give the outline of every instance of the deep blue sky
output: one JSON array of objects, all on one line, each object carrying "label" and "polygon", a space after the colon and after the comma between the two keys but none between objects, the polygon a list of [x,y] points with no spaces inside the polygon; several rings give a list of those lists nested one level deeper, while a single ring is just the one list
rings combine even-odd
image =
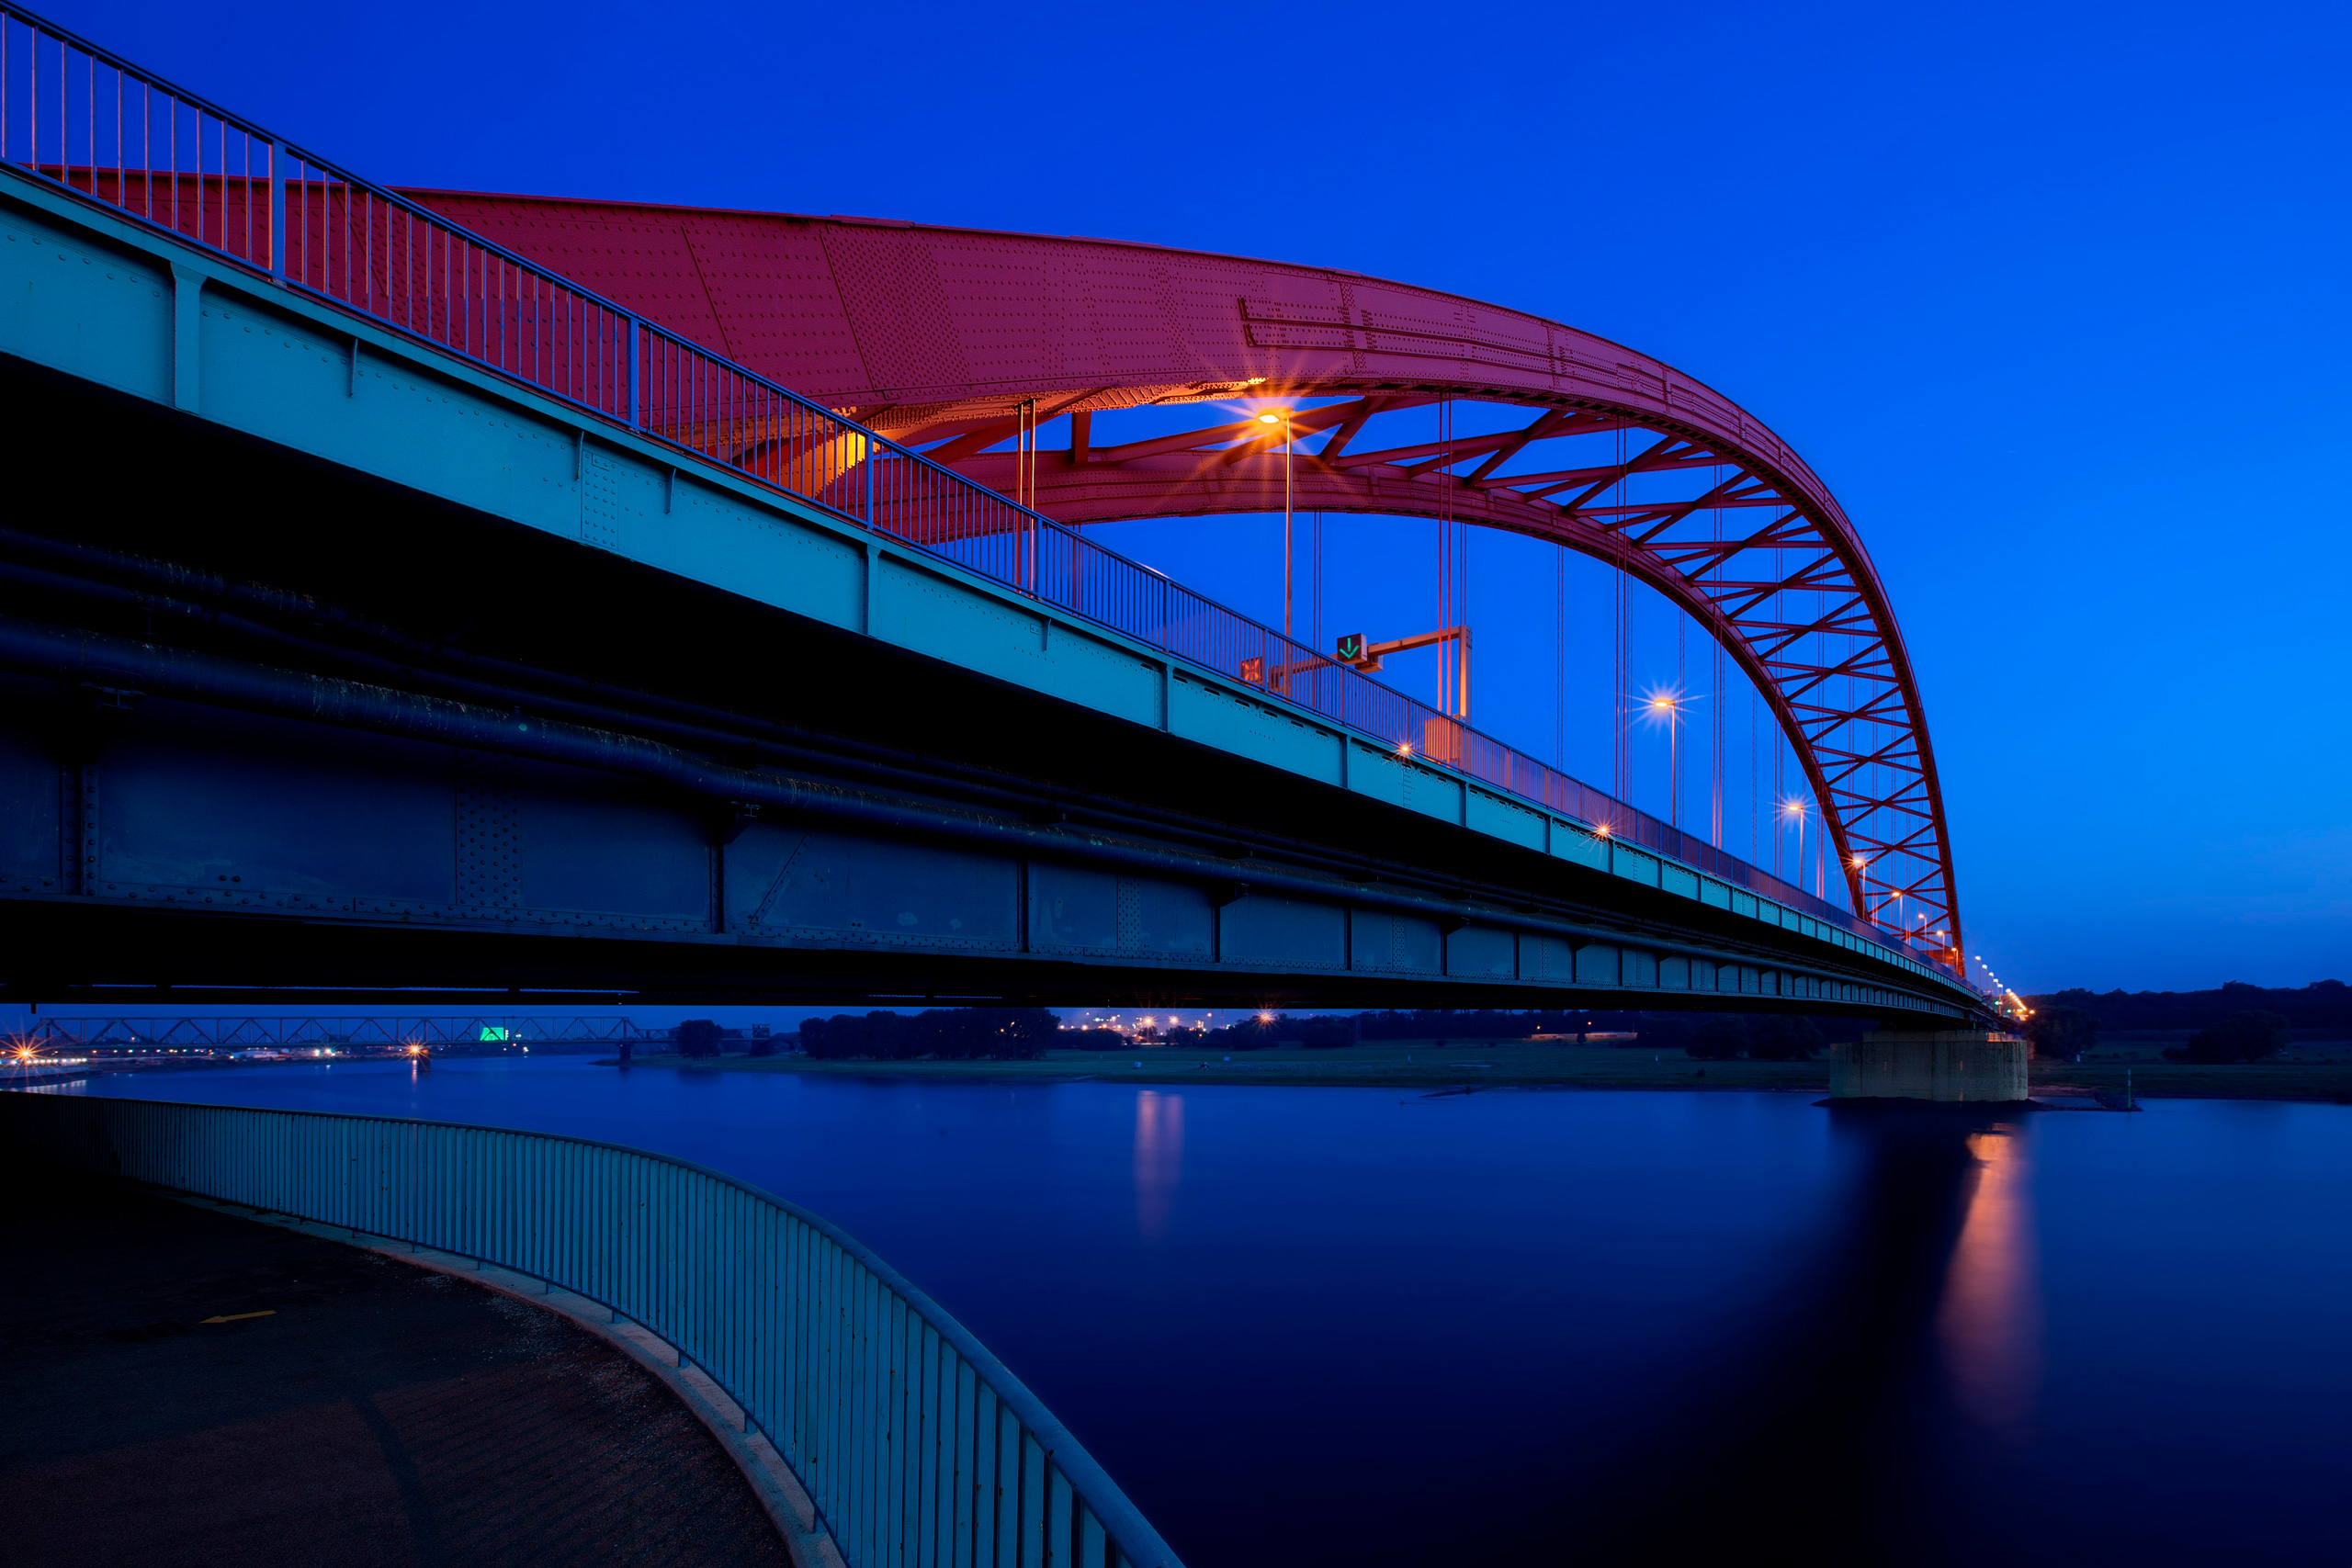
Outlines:
[{"label": "deep blue sky", "polygon": [[[604,196],[1122,237],[1355,268],[1532,310],[1642,347],[1725,391],[1790,437],[1843,500],[1889,583],[1924,685],[1955,833],[1970,942],[2019,987],[2180,988],[2352,976],[2352,832],[2343,780],[2352,744],[2344,652],[2346,304],[2347,11],[2332,6],[1431,6],[1099,7],[509,5],[346,9],[254,0],[234,9],[52,0],[55,18],[378,180]],[[1262,524],[1123,529],[1120,546],[1270,611],[1234,562],[1272,558]],[[1549,756],[1551,675],[1498,628],[1480,687],[1484,725]],[[1540,619],[1547,661],[1552,591],[1498,540],[1480,542],[1471,592],[1482,626]],[[1334,551],[1427,553],[1419,535],[1333,526]]]}]

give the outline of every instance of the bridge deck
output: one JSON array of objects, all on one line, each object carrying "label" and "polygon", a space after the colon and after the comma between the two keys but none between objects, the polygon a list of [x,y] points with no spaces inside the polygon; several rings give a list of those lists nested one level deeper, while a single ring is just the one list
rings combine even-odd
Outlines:
[{"label": "bridge deck", "polygon": [[1609,836],[805,502],[772,491],[0,168],[0,414],[65,484],[0,534],[0,902],[8,993],[56,1002],[204,985],[425,1001],[416,987],[482,999],[512,987],[555,998],[1279,1006],[1421,1004],[1721,1006],[1958,1020],[1981,1002],[1955,979],[1839,925]]},{"label": "bridge deck", "polygon": [[712,1436],[642,1368],[554,1314],[362,1250],[103,1185],[56,1182],[0,1214],[0,1247],[14,1278],[40,1287],[10,1292],[0,1319],[15,1354],[0,1412],[0,1510],[11,1520],[8,1559],[23,1567],[171,1562],[301,1563],[310,1568],[538,1562],[783,1566],[789,1559],[756,1497]]}]

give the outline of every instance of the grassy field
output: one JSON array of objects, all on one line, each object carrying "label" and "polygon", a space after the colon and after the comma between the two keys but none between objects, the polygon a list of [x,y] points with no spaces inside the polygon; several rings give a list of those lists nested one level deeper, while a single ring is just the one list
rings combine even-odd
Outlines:
[{"label": "grassy field", "polygon": [[2143,1065],[2093,1060],[2079,1064],[2034,1064],[2030,1074],[2035,1093],[2057,1093],[2071,1089],[2092,1092],[2123,1093],[2127,1084],[2138,1098],[2254,1099],[2311,1100],[2352,1104],[2352,1061],[2313,1062],[2297,1060],[2292,1052],[2277,1062],[2231,1066],[2198,1066],[2158,1062]]},{"label": "grassy field", "polygon": [[[2165,1049],[2184,1046],[2193,1032],[2181,1032],[2102,1034],[2098,1046],[2086,1054],[2087,1064],[2163,1063]],[[2329,1064],[2352,1065],[2352,1040],[2296,1040],[2290,1044],[2273,1066],[2290,1066]]]},{"label": "grassy field", "polygon": [[[1554,1043],[1413,1041],[1374,1043],[1333,1051],[1290,1047],[1235,1054],[1148,1047],[1120,1053],[1055,1051],[1036,1062],[815,1061],[800,1056],[691,1061],[673,1055],[637,1055],[636,1065],[692,1071],[789,1072],[817,1075],[1051,1080],[1125,1080],[1146,1085],[1199,1083],[1410,1089],[1426,1093],[1502,1088],[1742,1089],[1826,1094],[1829,1063],[1699,1062],[1676,1053]],[[2233,1067],[2114,1063],[2035,1064],[2030,1077],[2036,1092],[2121,1092],[2129,1066],[2133,1090],[2141,1097],[2284,1099],[2352,1103],[2352,1062],[2289,1061]]]}]

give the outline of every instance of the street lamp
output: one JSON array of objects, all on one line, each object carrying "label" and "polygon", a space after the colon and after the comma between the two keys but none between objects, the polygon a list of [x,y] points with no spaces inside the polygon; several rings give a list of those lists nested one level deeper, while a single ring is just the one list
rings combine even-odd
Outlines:
[{"label": "street lamp", "polygon": [[1646,705],[1655,719],[1665,724],[1669,730],[1669,813],[1671,825],[1679,829],[1681,781],[1679,770],[1679,728],[1683,710],[1683,699],[1679,693],[1653,694]]},{"label": "street lamp", "polygon": [[1279,426],[1284,451],[1283,531],[1284,558],[1283,581],[1283,634],[1286,640],[1294,637],[1294,561],[1293,527],[1295,451],[1291,408],[1260,413],[1258,423],[1272,426]]},{"label": "street lamp", "polygon": [[1798,837],[1794,879],[1801,889],[1803,880],[1803,865],[1807,813],[1804,801],[1792,799],[1784,803],[1783,814],[1795,819]]}]

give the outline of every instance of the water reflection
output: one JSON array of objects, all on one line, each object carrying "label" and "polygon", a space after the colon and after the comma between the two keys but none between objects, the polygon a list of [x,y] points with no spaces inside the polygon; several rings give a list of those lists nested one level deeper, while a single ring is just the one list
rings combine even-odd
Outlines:
[{"label": "water reflection", "polygon": [[2025,1125],[1951,1109],[1891,1111],[1831,1111],[1846,1173],[1830,1227],[1812,1252],[1786,1258],[1781,1290],[1726,1321],[1724,1339],[1693,1351],[1698,1377],[1671,1391],[1664,1444],[1619,1471],[1620,1492],[1589,1494],[1544,1539],[1509,1543],[1521,1561],[1622,1564],[1747,1560],[1916,1568],[1971,1562],[2013,1551],[2001,1523],[1970,1503],[1971,1478],[1986,1472],[1963,1434],[2017,1425],[2031,1413],[2040,1372],[2041,1332]]},{"label": "water reflection", "polygon": [[607,1068],[536,1060],[441,1059],[428,1078],[356,1062],[114,1077],[94,1092],[479,1122],[647,1146],[720,1168],[842,1224],[960,1317],[1069,1423],[1191,1563],[1232,1568],[1844,1563],[1907,1568],[2273,1568],[2348,1563],[2343,1412],[2352,1409],[2352,1251],[2339,1243],[2352,1199],[2352,1108],[2174,1100],[2143,1116],[1850,1113],[1783,1094],[1483,1094],[1401,1103],[1394,1091],[1191,1085],[1175,1094],[1102,1080],[1048,1084]]},{"label": "water reflection", "polygon": [[1137,1232],[1145,1240],[1158,1240],[1164,1236],[1182,1175],[1183,1145],[1183,1095],[1153,1089],[1140,1089],[1136,1095],[1133,1155]]},{"label": "water reflection", "polygon": [[1986,1426],[2009,1427],[2026,1420],[2033,1412],[2041,1367],[2042,1325],[2027,1147],[2021,1126],[2007,1124],[1968,1135],[1967,1148],[1976,1164],[1945,1280],[1936,1326],[1948,1386],[1958,1409]]}]

